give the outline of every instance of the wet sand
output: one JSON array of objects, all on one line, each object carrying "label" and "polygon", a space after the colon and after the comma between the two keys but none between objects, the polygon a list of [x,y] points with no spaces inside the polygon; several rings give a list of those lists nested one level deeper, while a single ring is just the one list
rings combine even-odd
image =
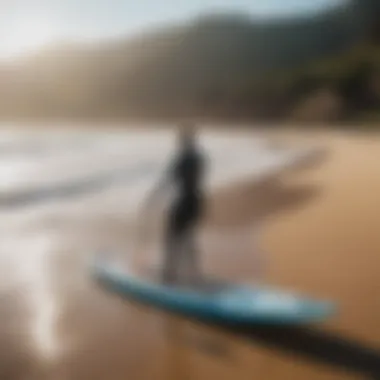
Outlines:
[{"label": "wet sand", "polygon": [[[248,251],[239,252],[211,250],[204,254],[204,265],[207,273],[231,279],[250,280],[254,277],[258,254],[263,258],[268,282],[339,302],[341,313],[325,324],[309,328],[270,328],[258,327],[242,331],[233,326],[205,326],[198,322],[189,321],[128,302],[105,292],[93,284],[85,269],[93,252],[100,247],[128,252],[130,244],[129,224],[119,215],[102,215],[79,218],[77,214],[69,212],[57,218],[30,218],[31,222],[8,225],[4,216],[2,222],[0,324],[0,380],[44,379],[71,380],[130,379],[134,380],[225,379],[347,379],[380,378],[380,302],[377,295],[380,288],[380,228],[380,181],[379,177],[380,139],[331,135],[317,137],[328,149],[327,156],[281,175],[274,175],[259,185],[252,183],[241,183],[219,193],[213,198],[205,224],[205,231],[220,228],[224,231],[257,230],[263,231],[253,242],[247,237]],[[16,232],[21,239],[14,239]]]}]

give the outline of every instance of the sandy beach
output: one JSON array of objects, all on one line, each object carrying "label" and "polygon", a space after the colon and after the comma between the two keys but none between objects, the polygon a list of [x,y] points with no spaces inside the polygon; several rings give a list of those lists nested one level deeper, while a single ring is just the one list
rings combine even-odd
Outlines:
[{"label": "sandy beach", "polygon": [[0,380],[120,380],[161,380],[251,379],[312,380],[380,378],[380,301],[377,294],[380,289],[380,178],[379,173],[380,137],[322,132],[305,136],[305,141],[322,144],[326,149],[325,154],[292,170],[274,174],[258,185],[248,179],[217,193],[212,199],[204,226],[205,230],[240,231],[247,229],[260,231],[251,242],[248,235],[244,252],[211,249],[203,255],[205,272],[233,280],[251,280],[256,274],[258,256],[261,260],[266,282],[338,302],[340,313],[326,323],[308,328],[255,327],[244,331],[232,326],[206,326],[198,322],[186,320],[128,302],[108,293],[94,285],[85,270],[90,254],[100,247],[127,251],[130,244],[129,227],[121,215],[90,213],[81,217],[80,205],[66,208],[66,212],[41,214],[34,210],[27,211],[33,216],[20,223],[8,224],[12,210],[1,211],[2,230],[0,300]]}]

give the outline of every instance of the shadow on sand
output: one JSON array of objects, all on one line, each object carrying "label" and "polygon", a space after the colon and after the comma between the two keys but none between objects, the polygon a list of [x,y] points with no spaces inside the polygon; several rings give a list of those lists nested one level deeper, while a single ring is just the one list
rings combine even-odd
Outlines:
[{"label": "shadow on sand", "polygon": [[245,226],[252,224],[260,224],[268,218],[288,211],[292,211],[308,203],[320,195],[322,189],[317,186],[305,184],[301,185],[288,182],[286,177],[281,176],[271,177],[260,183],[242,183],[233,189],[221,192],[210,202],[209,213],[206,220],[206,225],[224,226],[228,227]]},{"label": "shadow on sand", "polygon": [[283,327],[261,326],[243,327],[234,325],[222,324],[212,325],[226,332],[231,333],[238,337],[256,344],[259,343],[276,350],[281,350],[298,357],[329,365],[338,367],[343,370],[354,372],[372,379],[380,379],[380,350],[368,347],[358,342],[336,335],[332,333],[306,327]]},{"label": "shadow on sand", "polygon": [[210,201],[205,223],[220,226],[231,226],[253,224],[259,224],[269,217],[275,216],[283,212],[292,211],[309,202],[321,194],[321,189],[317,186],[313,184],[302,184],[290,181],[290,174],[296,175],[301,172],[318,168],[325,163],[329,156],[328,150],[321,150],[312,155],[302,160],[296,165],[283,171],[274,173],[265,177],[259,181],[255,180],[245,180],[217,192]]}]

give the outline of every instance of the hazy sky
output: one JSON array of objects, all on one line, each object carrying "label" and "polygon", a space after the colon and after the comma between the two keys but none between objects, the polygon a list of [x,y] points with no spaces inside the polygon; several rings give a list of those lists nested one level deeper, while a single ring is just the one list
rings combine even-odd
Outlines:
[{"label": "hazy sky", "polygon": [[153,25],[184,20],[204,12],[229,10],[249,12],[253,17],[263,18],[294,15],[317,11],[321,9],[348,0],[0,0],[0,56],[9,57],[22,54],[56,40],[92,38],[97,38],[130,33]]}]

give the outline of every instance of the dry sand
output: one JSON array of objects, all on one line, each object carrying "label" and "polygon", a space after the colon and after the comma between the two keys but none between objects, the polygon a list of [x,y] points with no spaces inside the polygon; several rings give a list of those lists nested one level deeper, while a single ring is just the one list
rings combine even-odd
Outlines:
[{"label": "dry sand", "polygon": [[169,316],[151,309],[132,305],[97,288],[84,275],[87,253],[98,244],[109,244],[115,248],[127,244],[125,228],[121,220],[93,220],[91,227],[76,224],[69,220],[55,224],[27,226],[24,232],[32,235],[43,227],[52,236],[49,247],[50,256],[43,260],[48,278],[37,294],[46,298],[45,305],[55,311],[55,321],[49,331],[48,321],[33,335],[28,332],[34,318],[27,306],[28,285],[13,287],[13,275],[4,265],[2,275],[9,287],[1,296],[0,310],[2,322],[0,329],[0,380],[44,379],[81,380],[165,380],[254,379],[307,380],[380,378],[380,212],[380,138],[351,137],[335,134],[316,136],[328,146],[328,155],[288,173],[271,178],[259,186],[242,184],[217,195],[211,204],[206,226],[229,228],[256,226],[263,227],[263,237],[251,247],[252,255],[235,252],[208,252],[204,264],[208,271],[233,278],[248,279],[254,275],[254,250],[260,249],[268,260],[267,280],[274,284],[296,289],[319,297],[335,299],[339,304],[339,314],[325,324],[307,329],[255,328],[245,331],[217,327],[209,328],[196,323]]}]

